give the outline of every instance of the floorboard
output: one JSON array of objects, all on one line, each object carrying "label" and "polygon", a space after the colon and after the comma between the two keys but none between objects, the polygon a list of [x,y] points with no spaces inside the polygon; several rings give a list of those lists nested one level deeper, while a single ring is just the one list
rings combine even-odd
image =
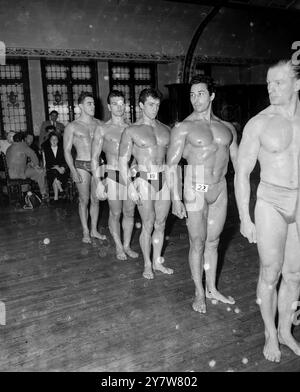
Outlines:
[{"label": "floorboard", "polygon": [[[189,246],[185,222],[169,217],[164,248],[165,264],[175,269],[173,276],[156,274],[154,280],[148,281],[142,277],[143,266],[141,257],[123,262],[116,259],[107,226],[107,203],[102,204],[103,210],[99,224],[102,232],[108,235],[108,241],[93,241],[92,245],[83,244],[76,204],[65,203],[58,207],[49,206],[30,211],[0,205],[0,299],[6,306],[6,325],[0,325],[1,350],[0,355],[0,371],[7,371],[150,371],[204,371],[267,372],[300,371],[300,360],[288,348],[283,348],[281,364],[266,362],[262,355],[263,341],[263,325],[258,307],[255,302],[258,270],[258,256],[256,246],[249,244],[239,233],[236,211],[230,210],[220,245],[220,263],[221,269],[218,283],[220,290],[236,299],[236,305],[213,304],[209,301],[207,315],[196,314],[191,307],[194,288],[187,260]],[[133,238],[133,249],[140,252],[138,240],[140,229],[135,228]],[[300,327],[295,327],[295,335],[300,339]],[[49,238],[49,245],[43,242]]]}]

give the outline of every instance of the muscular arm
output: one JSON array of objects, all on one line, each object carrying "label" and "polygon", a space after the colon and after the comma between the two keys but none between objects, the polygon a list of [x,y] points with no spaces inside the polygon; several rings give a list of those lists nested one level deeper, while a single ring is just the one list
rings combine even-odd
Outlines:
[{"label": "muscular arm", "polygon": [[171,131],[170,144],[167,153],[167,163],[168,169],[166,173],[167,180],[168,184],[171,194],[172,200],[180,200],[179,192],[178,187],[179,182],[178,173],[178,164],[182,156],[185,145],[186,139],[186,126],[183,124],[177,124]]},{"label": "muscular arm", "polygon": [[237,133],[235,128],[232,124],[228,123],[227,124],[228,128],[231,130],[233,137],[233,139],[229,149],[230,156],[235,173],[237,169],[238,145],[237,144]]},{"label": "muscular arm", "polygon": [[101,126],[97,126],[94,135],[92,142],[91,153],[91,165],[93,176],[97,185],[100,181],[100,177],[98,172],[99,166],[99,158],[102,150],[104,138],[104,135],[103,130]]},{"label": "muscular arm", "polygon": [[120,172],[124,182],[125,182],[128,186],[131,181],[131,174],[128,165],[128,163],[130,159],[132,154],[133,142],[131,135],[131,130],[130,132],[131,127],[128,127],[123,131],[120,142],[119,149],[119,166]]},{"label": "muscular arm", "polygon": [[260,147],[260,134],[262,126],[262,121],[260,117],[256,116],[247,123],[244,129],[242,139],[239,147],[236,170],[235,177],[235,192],[241,223],[246,223],[251,221],[249,211],[250,189],[250,175],[256,163]]},{"label": "muscular arm", "polygon": [[74,131],[74,127],[72,123],[68,124],[64,131],[63,140],[64,150],[64,154],[66,162],[69,167],[72,174],[73,174],[77,171],[76,170],[74,166],[73,158],[71,152],[73,144]]}]

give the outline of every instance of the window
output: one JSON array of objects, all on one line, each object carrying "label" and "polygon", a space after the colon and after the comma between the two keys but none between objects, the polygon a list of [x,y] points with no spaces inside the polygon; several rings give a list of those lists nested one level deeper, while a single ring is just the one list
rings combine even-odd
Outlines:
[{"label": "window", "polygon": [[94,96],[96,106],[95,117],[99,117],[99,109],[97,99],[97,82],[96,63],[92,61],[86,62],[73,61],[73,62],[45,60],[41,62],[45,105],[46,116],[48,120],[50,111],[55,110],[59,113],[59,120],[66,125],[67,123],[72,121],[78,117],[80,113],[80,110],[78,106],[78,97],[82,91],[90,92]]},{"label": "window", "polygon": [[115,63],[111,62],[109,65],[110,85],[110,89],[116,89],[121,91],[125,94],[126,112],[127,121],[134,122],[140,118],[141,112],[139,106],[138,100],[140,92],[145,88],[151,87],[155,88],[156,84],[156,68],[154,64],[139,63]]},{"label": "window", "polygon": [[0,65],[0,124],[1,136],[4,137],[7,132],[12,131],[18,132],[23,131],[23,132],[32,130],[32,123],[30,99],[28,69],[27,62],[23,60],[8,60],[6,65]]}]

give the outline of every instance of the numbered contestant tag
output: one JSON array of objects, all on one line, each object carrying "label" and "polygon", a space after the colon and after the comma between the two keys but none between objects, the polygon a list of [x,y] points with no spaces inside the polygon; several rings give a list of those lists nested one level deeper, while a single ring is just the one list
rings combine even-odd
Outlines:
[{"label": "numbered contestant tag", "polygon": [[158,173],[154,172],[149,172],[151,173],[147,173],[147,180],[157,180],[158,178]]},{"label": "numbered contestant tag", "polygon": [[195,190],[201,192],[207,192],[208,190],[208,185],[204,184],[195,184]]}]

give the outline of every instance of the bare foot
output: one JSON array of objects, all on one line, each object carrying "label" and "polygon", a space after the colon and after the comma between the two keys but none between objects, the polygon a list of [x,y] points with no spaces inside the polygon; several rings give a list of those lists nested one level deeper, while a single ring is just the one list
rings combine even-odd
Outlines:
[{"label": "bare foot", "polygon": [[294,338],[291,334],[291,333],[286,334],[280,333],[278,333],[278,337],[279,343],[285,345],[291,349],[297,356],[300,356],[300,345]]},{"label": "bare foot", "polygon": [[120,249],[116,249],[116,256],[118,260],[127,260],[127,257],[123,249],[122,248]]},{"label": "bare foot", "polygon": [[100,240],[105,240],[107,239],[106,235],[103,235],[101,234],[97,231],[93,232],[91,232],[91,236],[92,238],[96,238]]},{"label": "bare foot", "polygon": [[124,251],[129,257],[134,258],[138,258],[139,254],[131,249],[130,247],[124,247]]},{"label": "bare foot", "polygon": [[161,257],[160,257],[155,261],[153,263],[153,271],[159,271],[165,274],[173,274],[173,269],[165,267],[162,265],[164,261],[165,260]]},{"label": "bare foot", "polygon": [[200,313],[206,313],[206,304],[204,295],[196,295],[194,301],[192,305],[193,310]]},{"label": "bare foot", "polygon": [[154,276],[151,265],[147,266],[145,266],[143,274],[143,277],[147,279],[153,279],[154,277]]},{"label": "bare foot", "polygon": [[162,266],[164,265],[159,264],[155,264],[154,266],[153,264],[153,271],[159,271],[165,274],[173,274],[174,270],[170,268],[166,267]]},{"label": "bare foot", "polygon": [[263,350],[263,354],[267,360],[272,361],[270,362],[275,362],[279,363],[280,362],[281,354],[279,347],[278,341],[277,337],[273,337],[269,336],[270,337],[266,337],[265,341],[265,345]]},{"label": "bare foot", "polygon": [[235,300],[231,297],[232,296],[226,297],[219,292],[219,291],[215,289],[213,290],[208,290],[206,287],[206,298],[219,301],[223,303],[230,304],[235,304]]},{"label": "bare foot", "polygon": [[91,239],[89,233],[90,232],[83,232],[83,236],[82,241],[84,243],[90,244],[91,243]]}]

